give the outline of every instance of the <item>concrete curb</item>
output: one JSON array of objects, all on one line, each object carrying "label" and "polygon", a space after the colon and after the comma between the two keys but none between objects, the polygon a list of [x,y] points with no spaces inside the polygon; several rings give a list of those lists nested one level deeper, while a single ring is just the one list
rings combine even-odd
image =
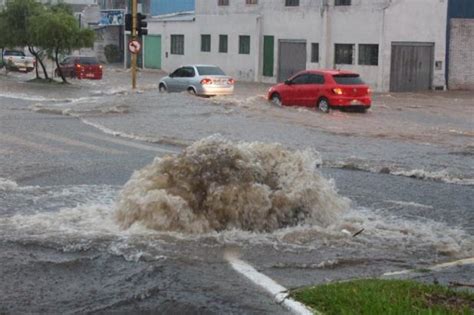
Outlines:
[{"label": "concrete curb", "polygon": [[243,261],[233,257],[226,257],[227,260],[233,268],[234,270],[243,275],[257,285],[266,290],[273,298],[275,302],[283,306],[294,314],[301,315],[320,314],[319,312],[310,309],[301,303],[289,298],[289,294],[287,289],[265,275],[259,272],[249,264]]}]

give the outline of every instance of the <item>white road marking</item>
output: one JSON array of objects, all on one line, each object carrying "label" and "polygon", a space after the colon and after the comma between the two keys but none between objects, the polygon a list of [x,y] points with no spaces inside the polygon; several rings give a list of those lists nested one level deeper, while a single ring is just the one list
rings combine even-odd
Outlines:
[{"label": "white road marking", "polygon": [[227,260],[233,268],[235,270],[250,280],[255,284],[266,290],[274,298],[275,302],[282,305],[295,314],[301,315],[320,314],[317,312],[310,309],[301,303],[289,298],[289,294],[287,289],[265,275],[259,272],[249,264],[237,258],[226,255]]},{"label": "white road marking", "polygon": [[[466,265],[474,264],[474,257],[470,258],[455,261],[436,265],[430,267],[424,268],[433,271],[437,271],[451,267],[455,266],[459,266]],[[407,269],[409,270],[404,270],[384,273],[383,276],[387,276],[400,275],[412,273],[417,271],[417,269]]]},{"label": "white road marking", "polygon": [[2,141],[15,145],[19,145],[34,149],[35,150],[42,151],[44,152],[57,154],[62,153],[66,153],[67,151],[61,149],[46,145],[33,142],[17,137],[9,135],[3,134],[2,133],[0,141]]},{"label": "white road marking", "polygon": [[41,132],[43,133],[36,133],[38,136],[51,140],[63,143],[67,145],[85,148],[95,151],[103,153],[118,154],[126,154],[127,152],[117,150],[108,148],[106,148],[95,145],[64,137],[54,134],[46,132]]},{"label": "white road marking", "polygon": [[151,151],[156,152],[162,152],[176,154],[180,152],[161,148],[148,145],[125,140],[111,137],[98,135],[93,133],[82,133],[83,135],[100,140],[108,141],[109,142],[127,146],[143,150]]}]

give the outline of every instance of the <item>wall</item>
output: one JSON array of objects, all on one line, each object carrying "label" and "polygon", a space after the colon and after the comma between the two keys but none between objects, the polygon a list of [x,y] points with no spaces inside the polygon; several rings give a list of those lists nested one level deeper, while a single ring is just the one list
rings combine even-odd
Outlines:
[{"label": "wall", "polygon": [[406,42],[425,42],[434,43],[434,61],[441,61],[442,65],[441,69],[433,71],[433,87],[446,87],[445,75],[446,67],[445,63],[446,51],[446,32],[447,10],[447,0],[398,0],[392,2],[392,5],[386,9],[385,20],[385,30],[383,36],[384,40],[383,55],[382,55],[384,66],[382,82],[382,90],[389,90],[390,81],[391,42],[401,41]]},{"label": "wall", "polygon": [[[307,44],[307,68],[340,68],[359,72],[375,91],[388,91],[390,84],[391,43],[399,41],[410,42],[429,42],[435,44],[435,61],[442,61],[442,69],[433,71],[433,86],[446,86],[445,73],[447,0],[353,0],[351,6],[334,7],[334,0],[300,0],[300,7],[284,7],[284,0],[260,0],[258,5],[246,5],[244,0],[230,1],[230,6],[217,6],[217,0],[201,0],[196,2],[196,19],[194,23],[185,22],[167,23],[165,27],[158,25],[163,23],[149,23],[149,34],[168,34],[162,37],[164,46],[169,51],[170,40],[169,34],[185,34],[185,56],[168,55],[167,59],[163,51],[163,69],[168,71],[184,63],[211,63],[220,65],[228,73],[240,80],[254,80],[272,83],[276,81],[278,70],[278,41],[282,39],[292,39],[305,40]],[[262,76],[263,36],[275,36],[274,63],[274,77],[268,78]],[[379,44],[379,66],[358,65],[358,44]],[[345,43],[356,44],[353,65],[334,65],[334,43]],[[251,35],[251,55],[238,55],[238,35]],[[200,34],[211,34],[211,53],[200,53]],[[220,33],[228,35],[229,50],[227,54],[218,53],[218,38]],[[311,43],[319,43],[319,63],[311,63]]]},{"label": "wall", "polygon": [[449,89],[467,89],[474,90],[474,19],[451,19],[450,25],[449,72]]}]

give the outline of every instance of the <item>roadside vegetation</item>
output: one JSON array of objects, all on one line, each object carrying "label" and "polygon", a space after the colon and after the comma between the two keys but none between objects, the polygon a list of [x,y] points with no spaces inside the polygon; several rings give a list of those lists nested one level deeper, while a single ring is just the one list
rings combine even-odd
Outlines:
[{"label": "roadside vegetation", "polygon": [[369,279],[321,285],[314,287],[298,289],[291,292],[293,298],[318,311],[328,315],[357,314],[401,314],[405,315],[414,314],[461,314],[465,315],[474,314],[474,294],[466,291],[458,291],[438,285],[430,285],[408,280],[385,280]]},{"label": "roadside vegetation", "polygon": [[[36,58],[36,78],[39,79],[51,80],[48,75],[44,62],[45,58],[48,57],[54,60],[58,69],[58,74],[64,83],[67,83],[66,79],[59,66],[59,59],[61,55],[70,53],[74,49],[93,46],[95,35],[94,31],[90,29],[81,29],[77,20],[74,16],[71,9],[66,5],[61,3],[56,5],[47,5],[31,0],[8,0],[4,9],[0,14],[0,48],[2,52],[2,60],[4,49],[17,47],[26,48]],[[42,76],[37,66],[41,66]]]}]

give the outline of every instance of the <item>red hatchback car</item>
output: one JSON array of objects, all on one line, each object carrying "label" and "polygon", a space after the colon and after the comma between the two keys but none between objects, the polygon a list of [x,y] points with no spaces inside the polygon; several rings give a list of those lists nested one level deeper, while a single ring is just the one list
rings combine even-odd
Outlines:
[{"label": "red hatchback car", "polygon": [[[82,79],[94,79],[98,80],[102,79],[103,71],[103,67],[99,62],[96,57],[82,56],[67,56],[60,64],[61,70],[64,76],[73,78]],[[59,76],[59,71],[57,68],[55,71],[56,76]]]},{"label": "red hatchback car", "polygon": [[277,105],[288,105],[286,106],[297,105],[315,107],[324,112],[329,112],[330,108],[351,108],[366,111],[371,107],[371,99],[369,86],[364,83],[358,74],[349,71],[331,70],[306,70],[298,73],[283,83],[278,84],[270,88],[268,92],[268,99]]}]

